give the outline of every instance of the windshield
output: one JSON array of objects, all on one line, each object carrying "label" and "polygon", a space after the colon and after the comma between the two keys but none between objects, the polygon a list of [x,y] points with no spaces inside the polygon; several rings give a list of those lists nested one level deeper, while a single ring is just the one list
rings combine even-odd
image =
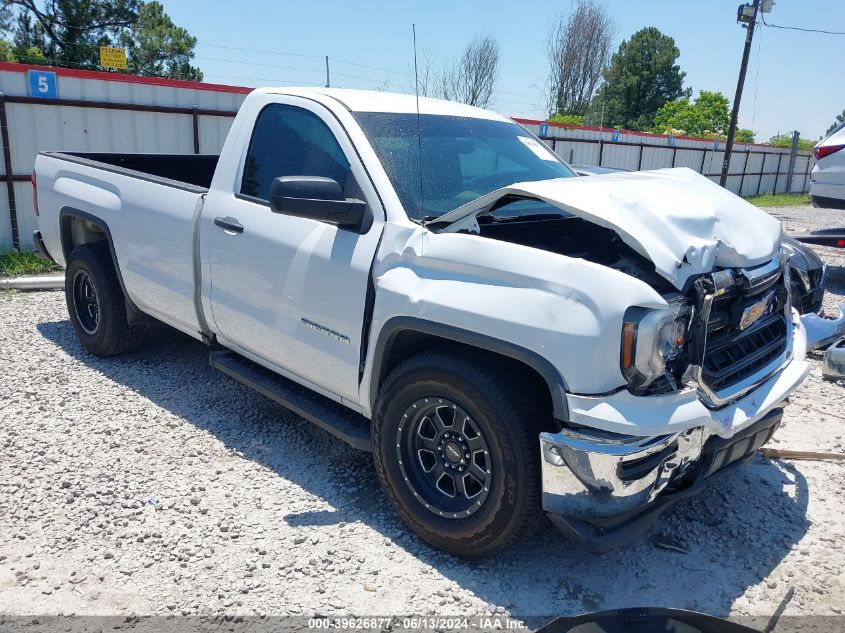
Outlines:
[{"label": "windshield", "polygon": [[[418,222],[435,218],[496,189],[519,182],[545,180],[576,175],[553,152],[515,123],[485,119],[437,115],[420,115],[419,123],[421,142],[417,141],[417,115],[413,113],[372,113],[360,112],[355,115],[382,163],[410,219]],[[419,164],[420,149],[422,156],[422,175]]]}]

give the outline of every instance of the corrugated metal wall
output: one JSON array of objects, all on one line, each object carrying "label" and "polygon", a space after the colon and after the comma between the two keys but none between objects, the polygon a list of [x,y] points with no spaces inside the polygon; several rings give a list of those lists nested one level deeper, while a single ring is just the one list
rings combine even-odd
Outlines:
[{"label": "corrugated metal wall", "polygon": [[[665,136],[626,131],[615,134],[613,129],[579,128],[559,126],[533,121],[517,119],[569,163],[618,168],[632,171],[673,167],[688,167],[718,182],[724,157],[724,142],[680,137],[671,139]],[[761,144],[734,143],[726,188],[743,196],[785,192],[787,188],[790,150]],[[809,173],[813,165],[812,154],[800,151],[796,158],[790,192],[809,191]]]},{"label": "corrugated metal wall", "polygon": [[[197,142],[199,153],[219,153],[234,116],[249,89],[245,88],[131,77],[124,75],[0,63],[0,87],[5,105],[12,180],[15,199],[18,244],[14,243],[7,186],[0,186],[0,251],[14,248],[33,248],[31,233],[37,227],[33,211],[30,178],[36,154],[40,151],[62,150],[74,151],[193,153]],[[34,98],[29,93],[28,69],[56,73],[57,99]],[[2,180],[8,181],[4,160],[0,165]],[[197,134],[195,140],[194,127],[195,117]]]}]

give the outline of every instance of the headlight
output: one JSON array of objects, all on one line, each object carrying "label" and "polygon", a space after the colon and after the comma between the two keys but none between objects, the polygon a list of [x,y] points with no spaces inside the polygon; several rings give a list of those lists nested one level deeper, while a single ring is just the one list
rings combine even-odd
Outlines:
[{"label": "headlight", "polygon": [[628,308],[624,317],[620,362],[623,375],[631,386],[637,388],[644,388],[661,376],[683,373],[684,345],[687,337],[689,309],[687,305],[677,304],[661,309],[650,309],[638,307]]}]

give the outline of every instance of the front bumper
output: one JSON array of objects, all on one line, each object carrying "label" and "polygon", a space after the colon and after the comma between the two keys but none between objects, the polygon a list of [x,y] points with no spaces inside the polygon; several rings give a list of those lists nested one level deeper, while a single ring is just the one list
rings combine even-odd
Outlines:
[{"label": "front bumper", "polygon": [[750,460],[761,446],[768,442],[779,425],[784,410],[776,408],[731,438],[707,437],[706,431],[700,428],[673,435],[625,445],[608,443],[593,436],[594,445],[587,449],[585,434],[558,435],[555,442],[541,436],[543,455],[543,507],[558,528],[577,543],[595,552],[604,552],[623,545],[648,530],[671,504],[696,492],[708,484],[713,476],[723,474]]},{"label": "front bumper", "polygon": [[636,396],[627,391],[596,397],[568,395],[570,427],[555,433],[541,433],[540,438],[542,464],[543,507],[558,527],[576,541],[595,551],[603,551],[621,545],[646,530],[669,504],[701,488],[712,475],[750,458],[774,433],[783,412],[779,407],[810,371],[805,359],[806,337],[801,325],[793,329],[791,361],[740,399],[722,408],[712,410],[703,404],[694,390],[655,396]]},{"label": "front bumper", "polygon": [[807,336],[807,346],[809,350],[814,350],[826,347],[844,335],[845,335],[845,304],[840,303],[836,306],[839,313],[839,318],[826,318],[822,317],[817,314],[808,314],[802,315],[801,320]]}]

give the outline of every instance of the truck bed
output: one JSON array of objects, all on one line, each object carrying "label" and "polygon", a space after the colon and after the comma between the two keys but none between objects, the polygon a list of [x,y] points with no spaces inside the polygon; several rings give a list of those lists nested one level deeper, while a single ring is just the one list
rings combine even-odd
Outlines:
[{"label": "truck bed", "polygon": [[[35,159],[40,208],[39,225],[45,248],[63,266],[67,255],[62,245],[62,231],[76,231],[81,240],[97,241],[96,237],[83,235],[94,227],[101,227],[111,244],[126,296],[139,310],[197,338],[200,328],[194,302],[195,285],[194,246],[198,234],[196,221],[211,183],[218,156],[206,155],[75,152],[41,152]],[[62,218],[67,215],[87,221],[88,226],[77,224],[73,228]]]},{"label": "truck bed", "polygon": [[48,155],[73,162],[149,180],[194,191],[205,191],[209,189],[220,155],[195,155],[152,153],[115,153],[93,152],[43,152]]}]

